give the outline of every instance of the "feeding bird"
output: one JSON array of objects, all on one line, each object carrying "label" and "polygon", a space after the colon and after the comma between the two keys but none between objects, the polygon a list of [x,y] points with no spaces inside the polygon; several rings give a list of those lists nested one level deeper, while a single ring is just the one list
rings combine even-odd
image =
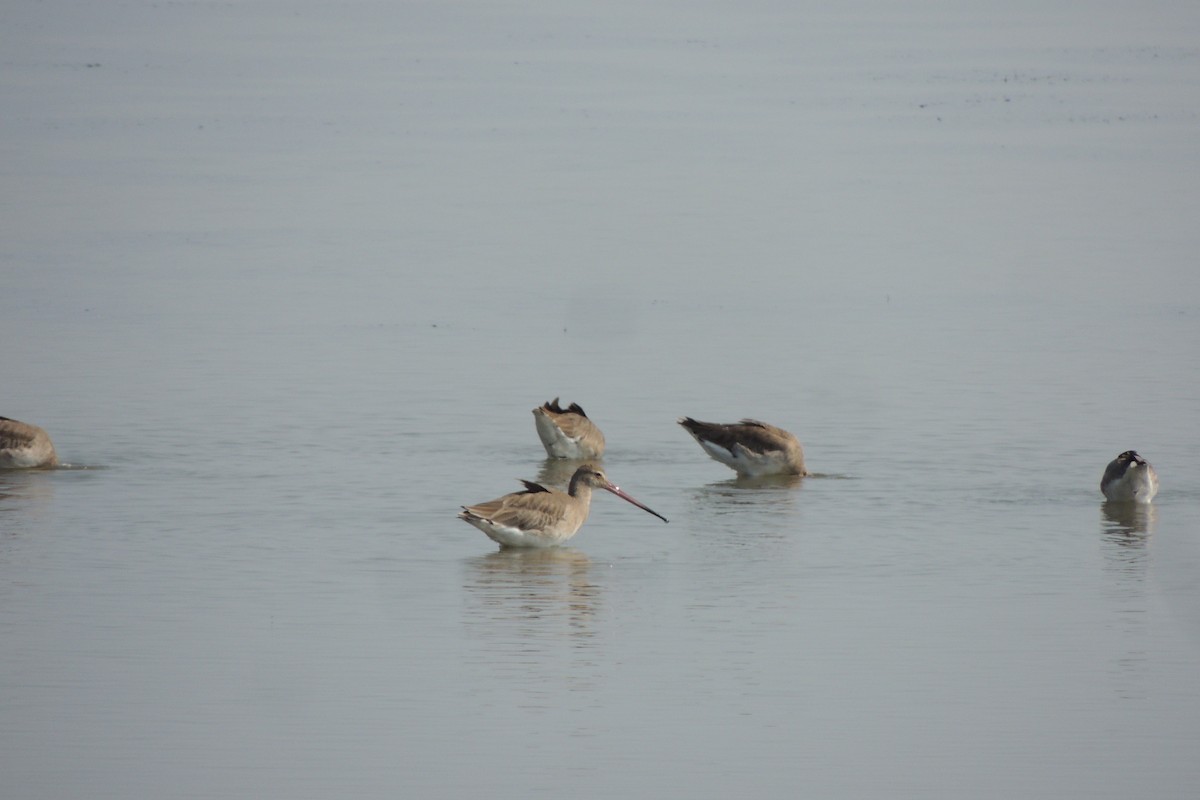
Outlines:
[{"label": "feeding bird", "polygon": [[54,446],[45,430],[37,426],[5,417],[0,417],[0,468],[45,468],[57,466],[58,461]]},{"label": "feeding bird", "polygon": [[744,419],[735,424],[712,423],[699,421],[689,417],[682,417],[678,421],[696,440],[709,456],[731,468],[744,477],[758,477],[772,475],[807,475],[802,446],[793,434],[780,428],[752,419]]},{"label": "feeding bird", "polygon": [[533,410],[537,432],[547,452],[550,457],[576,460],[601,458],[605,450],[605,440],[601,431],[587,416],[583,409],[576,402],[564,409],[559,404],[559,397],[555,399]]}]

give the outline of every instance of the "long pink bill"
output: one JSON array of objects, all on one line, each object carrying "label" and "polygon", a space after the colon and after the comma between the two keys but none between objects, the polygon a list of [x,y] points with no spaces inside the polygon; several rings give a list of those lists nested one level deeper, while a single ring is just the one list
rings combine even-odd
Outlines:
[{"label": "long pink bill", "polygon": [[606,490],[649,513],[661,519],[666,523],[670,523],[668,519],[637,500],[625,492],[615,485],[610,484],[601,488]]}]

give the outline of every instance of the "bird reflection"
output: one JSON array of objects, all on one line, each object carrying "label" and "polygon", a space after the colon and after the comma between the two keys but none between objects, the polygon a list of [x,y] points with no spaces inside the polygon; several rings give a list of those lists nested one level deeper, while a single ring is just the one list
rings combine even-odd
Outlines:
[{"label": "bird reflection", "polygon": [[[1101,529],[1103,554],[1104,591],[1113,607],[1114,618],[1123,630],[1126,640],[1139,643],[1146,630],[1146,586],[1151,557],[1146,546],[1154,532],[1157,508],[1150,504],[1126,502],[1103,502],[1101,506]],[[1118,696],[1128,699],[1144,698],[1148,665],[1146,649],[1138,644],[1112,660],[1112,671],[1119,678],[1116,682]]]},{"label": "bird reflection", "polygon": [[771,490],[787,490],[804,486],[803,475],[783,475],[768,475],[753,477],[739,476],[728,482],[738,489],[750,490],[754,489]]},{"label": "bird reflection", "polygon": [[2,470],[0,474],[0,513],[19,508],[39,507],[51,500],[54,492],[54,482],[51,478],[51,474],[45,471],[13,470]]},{"label": "bird reflection", "polygon": [[582,551],[566,547],[528,549],[506,548],[470,560],[465,587],[469,596],[476,601],[469,618],[473,624],[479,624],[491,634],[505,633],[521,639],[566,637],[583,640],[592,635],[591,624],[596,614],[599,597],[599,587],[590,579],[591,561]]},{"label": "bird reflection", "polygon": [[775,511],[793,507],[797,489],[804,485],[804,477],[796,475],[773,475],[756,477],[737,477],[708,484],[697,489],[695,496],[698,504],[706,508],[707,513],[716,514],[736,513],[749,506]]},{"label": "bird reflection", "polygon": [[686,513],[692,520],[691,529],[696,535],[693,540],[693,546],[736,551],[762,558],[772,558],[794,546],[796,530],[800,515],[798,499],[806,478],[793,475],[775,475],[751,478],[739,477],[698,486],[693,491]]},{"label": "bird reflection", "polygon": [[1120,502],[1104,502],[1101,506],[1103,519],[1102,524],[1103,531],[1108,538],[1116,543],[1131,546],[1143,546],[1153,532],[1157,515],[1157,507],[1151,504]]}]

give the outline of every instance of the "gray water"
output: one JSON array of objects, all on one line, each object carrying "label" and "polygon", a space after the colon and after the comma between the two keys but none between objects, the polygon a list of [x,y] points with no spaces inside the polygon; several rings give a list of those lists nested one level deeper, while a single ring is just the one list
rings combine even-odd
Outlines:
[{"label": "gray water", "polygon": [[[1185,4],[893,4],[259,3],[60,2],[9,7],[1,29],[0,413],[47,427],[69,469],[0,474],[0,772],[5,797],[697,797],[1192,798],[1200,785],[1200,487],[1197,356],[1200,339],[1200,8]],[[609,476],[672,521],[667,525],[605,494],[567,548],[503,553],[455,512],[552,474],[529,411],[554,396],[582,404],[607,434]],[[793,482],[741,485],[673,423],[681,414],[723,422],[754,415],[797,432],[816,476]],[[1156,464],[1164,488],[1141,512],[1103,505],[1097,482],[1107,461],[1132,447]]]}]

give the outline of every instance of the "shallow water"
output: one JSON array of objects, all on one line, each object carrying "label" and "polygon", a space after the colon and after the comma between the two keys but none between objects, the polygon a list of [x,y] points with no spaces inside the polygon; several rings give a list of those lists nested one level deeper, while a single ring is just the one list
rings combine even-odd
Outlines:
[{"label": "shallow water", "polygon": [[[71,470],[0,473],[0,768],[13,797],[643,796],[1190,797],[1199,783],[1200,467],[1196,466],[1200,273],[1195,272],[1200,13],[1099,7],[1086,19],[1050,8],[796,9],[632,5],[601,16],[584,7],[403,4],[126,4],[117,9],[63,2],[17,8],[5,28],[2,292],[3,414],[45,426]],[[562,480],[538,444],[530,409],[555,396],[581,403],[606,433],[609,477],[671,521],[668,525],[603,493],[567,548],[507,553],[454,517],[459,506],[518,489],[517,478]],[[681,414],[718,422],[757,416],[798,433],[815,476],[799,481],[738,482],[674,423]],[[1164,488],[1147,510],[1106,506],[1097,487],[1106,462],[1133,447],[1156,464]]]}]

